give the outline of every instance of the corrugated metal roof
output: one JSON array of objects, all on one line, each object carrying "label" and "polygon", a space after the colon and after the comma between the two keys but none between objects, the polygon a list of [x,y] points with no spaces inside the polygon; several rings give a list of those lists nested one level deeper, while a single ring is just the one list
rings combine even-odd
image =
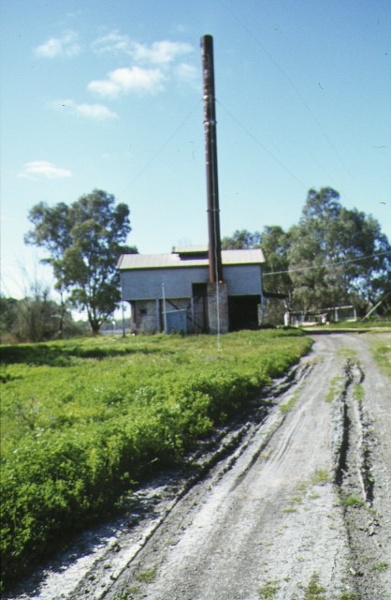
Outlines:
[{"label": "corrugated metal roof", "polygon": [[222,250],[222,261],[223,265],[246,264],[259,264],[265,262],[263,251],[259,248],[260,249],[233,250]]},{"label": "corrugated metal roof", "polygon": [[186,245],[184,246],[175,246],[171,249],[173,253],[184,254],[188,253],[192,254],[197,253],[208,252],[208,246],[206,245]]},{"label": "corrugated metal roof", "polygon": [[[120,270],[146,269],[159,268],[172,268],[208,266],[208,258],[192,258],[186,259],[183,254],[170,253],[168,254],[154,254],[150,255],[136,254],[129,254],[121,255],[117,265]],[[265,258],[261,249],[252,249],[248,250],[222,250],[222,262],[223,266],[234,265],[257,264],[261,264],[265,262]],[[192,249],[188,248],[190,254]]]}]

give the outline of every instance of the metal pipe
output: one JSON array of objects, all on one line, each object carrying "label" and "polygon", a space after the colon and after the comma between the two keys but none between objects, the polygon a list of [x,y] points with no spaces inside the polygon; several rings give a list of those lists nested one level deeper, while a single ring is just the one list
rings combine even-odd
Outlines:
[{"label": "metal pipe", "polygon": [[163,322],[163,327],[164,333],[168,334],[167,333],[167,316],[166,303],[165,288],[165,284],[163,283],[161,284],[162,292],[162,302]]},{"label": "metal pipe", "polygon": [[209,279],[210,283],[215,283],[223,280],[222,267],[219,210],[218,178],[217,159],[217,147],[216,124],[215,101],[214,69],[213,48],[213,39],[211,35],[206,35],[201,38],[203,77],[204,128],[205,134],[206,165],[207,185],[207,197],[208,201],[207,205],[208,221],[209,245]]}]

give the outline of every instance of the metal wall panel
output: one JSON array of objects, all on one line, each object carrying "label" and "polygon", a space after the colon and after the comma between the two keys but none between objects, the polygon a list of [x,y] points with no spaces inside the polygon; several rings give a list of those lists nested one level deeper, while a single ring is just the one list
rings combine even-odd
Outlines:
[{"label": "metal wall panel", "polygon": [[162,284],[164,284],[164,294],[166,298],[192,298],[192,283],[206,283],[208,280],[208,267],[190,268],[181,268],[172,269],[156,269],[125,271],[121,271],[122,300],[137,300],[157,298],[163,298],[163,293]]},{"label": "metal wall panel", "polygon": [[[125,270],[121,272],[122,299],[127,301],[132,300],[140,300],[162,298],[164,293],[166,298],[192,298],[192,283],[208,283],[208,267],[189,268],[181,267],[179,268],[167,269]],[[228,296],[237,295],[261,295],[262,286],[261,271],[260,265],[223,266],[223,276],[228,288]],[[161,285],[164,284],[164,292]]]},{"label": "metal wall panel", "polygon": [[228,296],[232,296],[237,295],[241,296],[248,295],[261,295],[262,286],[261,271],[260,265],[240,265],[236,266],[231,266],[223,267],[223,272],[224,280],[227,285],[228,291]]}]

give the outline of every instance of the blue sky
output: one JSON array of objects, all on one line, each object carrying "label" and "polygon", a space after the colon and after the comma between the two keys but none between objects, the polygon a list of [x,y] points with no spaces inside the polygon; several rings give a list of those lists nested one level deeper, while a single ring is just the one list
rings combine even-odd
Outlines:
[{"label": "blue sky", "polygon": [[298,221],[309,189],[330,186],[340,192],[342,205],[372,214],[380,223],[383,231],[391,240],[391,68],[391,5],[389,0],[200,0],[193,2],[186,0],[7,0],[1,7],[2,83],[1,101],[2,293],[22,297],[29,279],[51,277],[37,265],[42,253],[24,245],[23,237],[29,228],[27,213],[36,202],[72,202],[96,188],[112,193],[118,201],[130,205],[132,229],[128,242],[142,253],[168,252],[173,245],[207,243],[206,194],[200,39],[203,34],[213,34],[214,46],[221,227],[222,235],[231,235],[236,229],[261,230],[266,225],[280,225],[286,229]]}]

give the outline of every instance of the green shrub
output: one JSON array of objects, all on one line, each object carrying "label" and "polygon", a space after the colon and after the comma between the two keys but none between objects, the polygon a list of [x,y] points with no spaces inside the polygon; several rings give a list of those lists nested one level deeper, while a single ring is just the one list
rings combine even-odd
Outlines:
[{"label": "green shrub", "polygon": [[110,513],[123,492],[148,475],[152,470],[179,462],[198,440],[210,435],[216,425],[242,410],[249,399],[274,377],[279,376],[310,348],[310,340],[298,332],[269,330],[260,332],[240,332],[224,336],[220,351],[213,336],[155,336],[146,338],[96,339],[3,347],[1,420],[3,432],[1,464],[2,530],[1,544],[3,581],[7,583],[20,578],[55,547],[64,532],[68,536]]}]

